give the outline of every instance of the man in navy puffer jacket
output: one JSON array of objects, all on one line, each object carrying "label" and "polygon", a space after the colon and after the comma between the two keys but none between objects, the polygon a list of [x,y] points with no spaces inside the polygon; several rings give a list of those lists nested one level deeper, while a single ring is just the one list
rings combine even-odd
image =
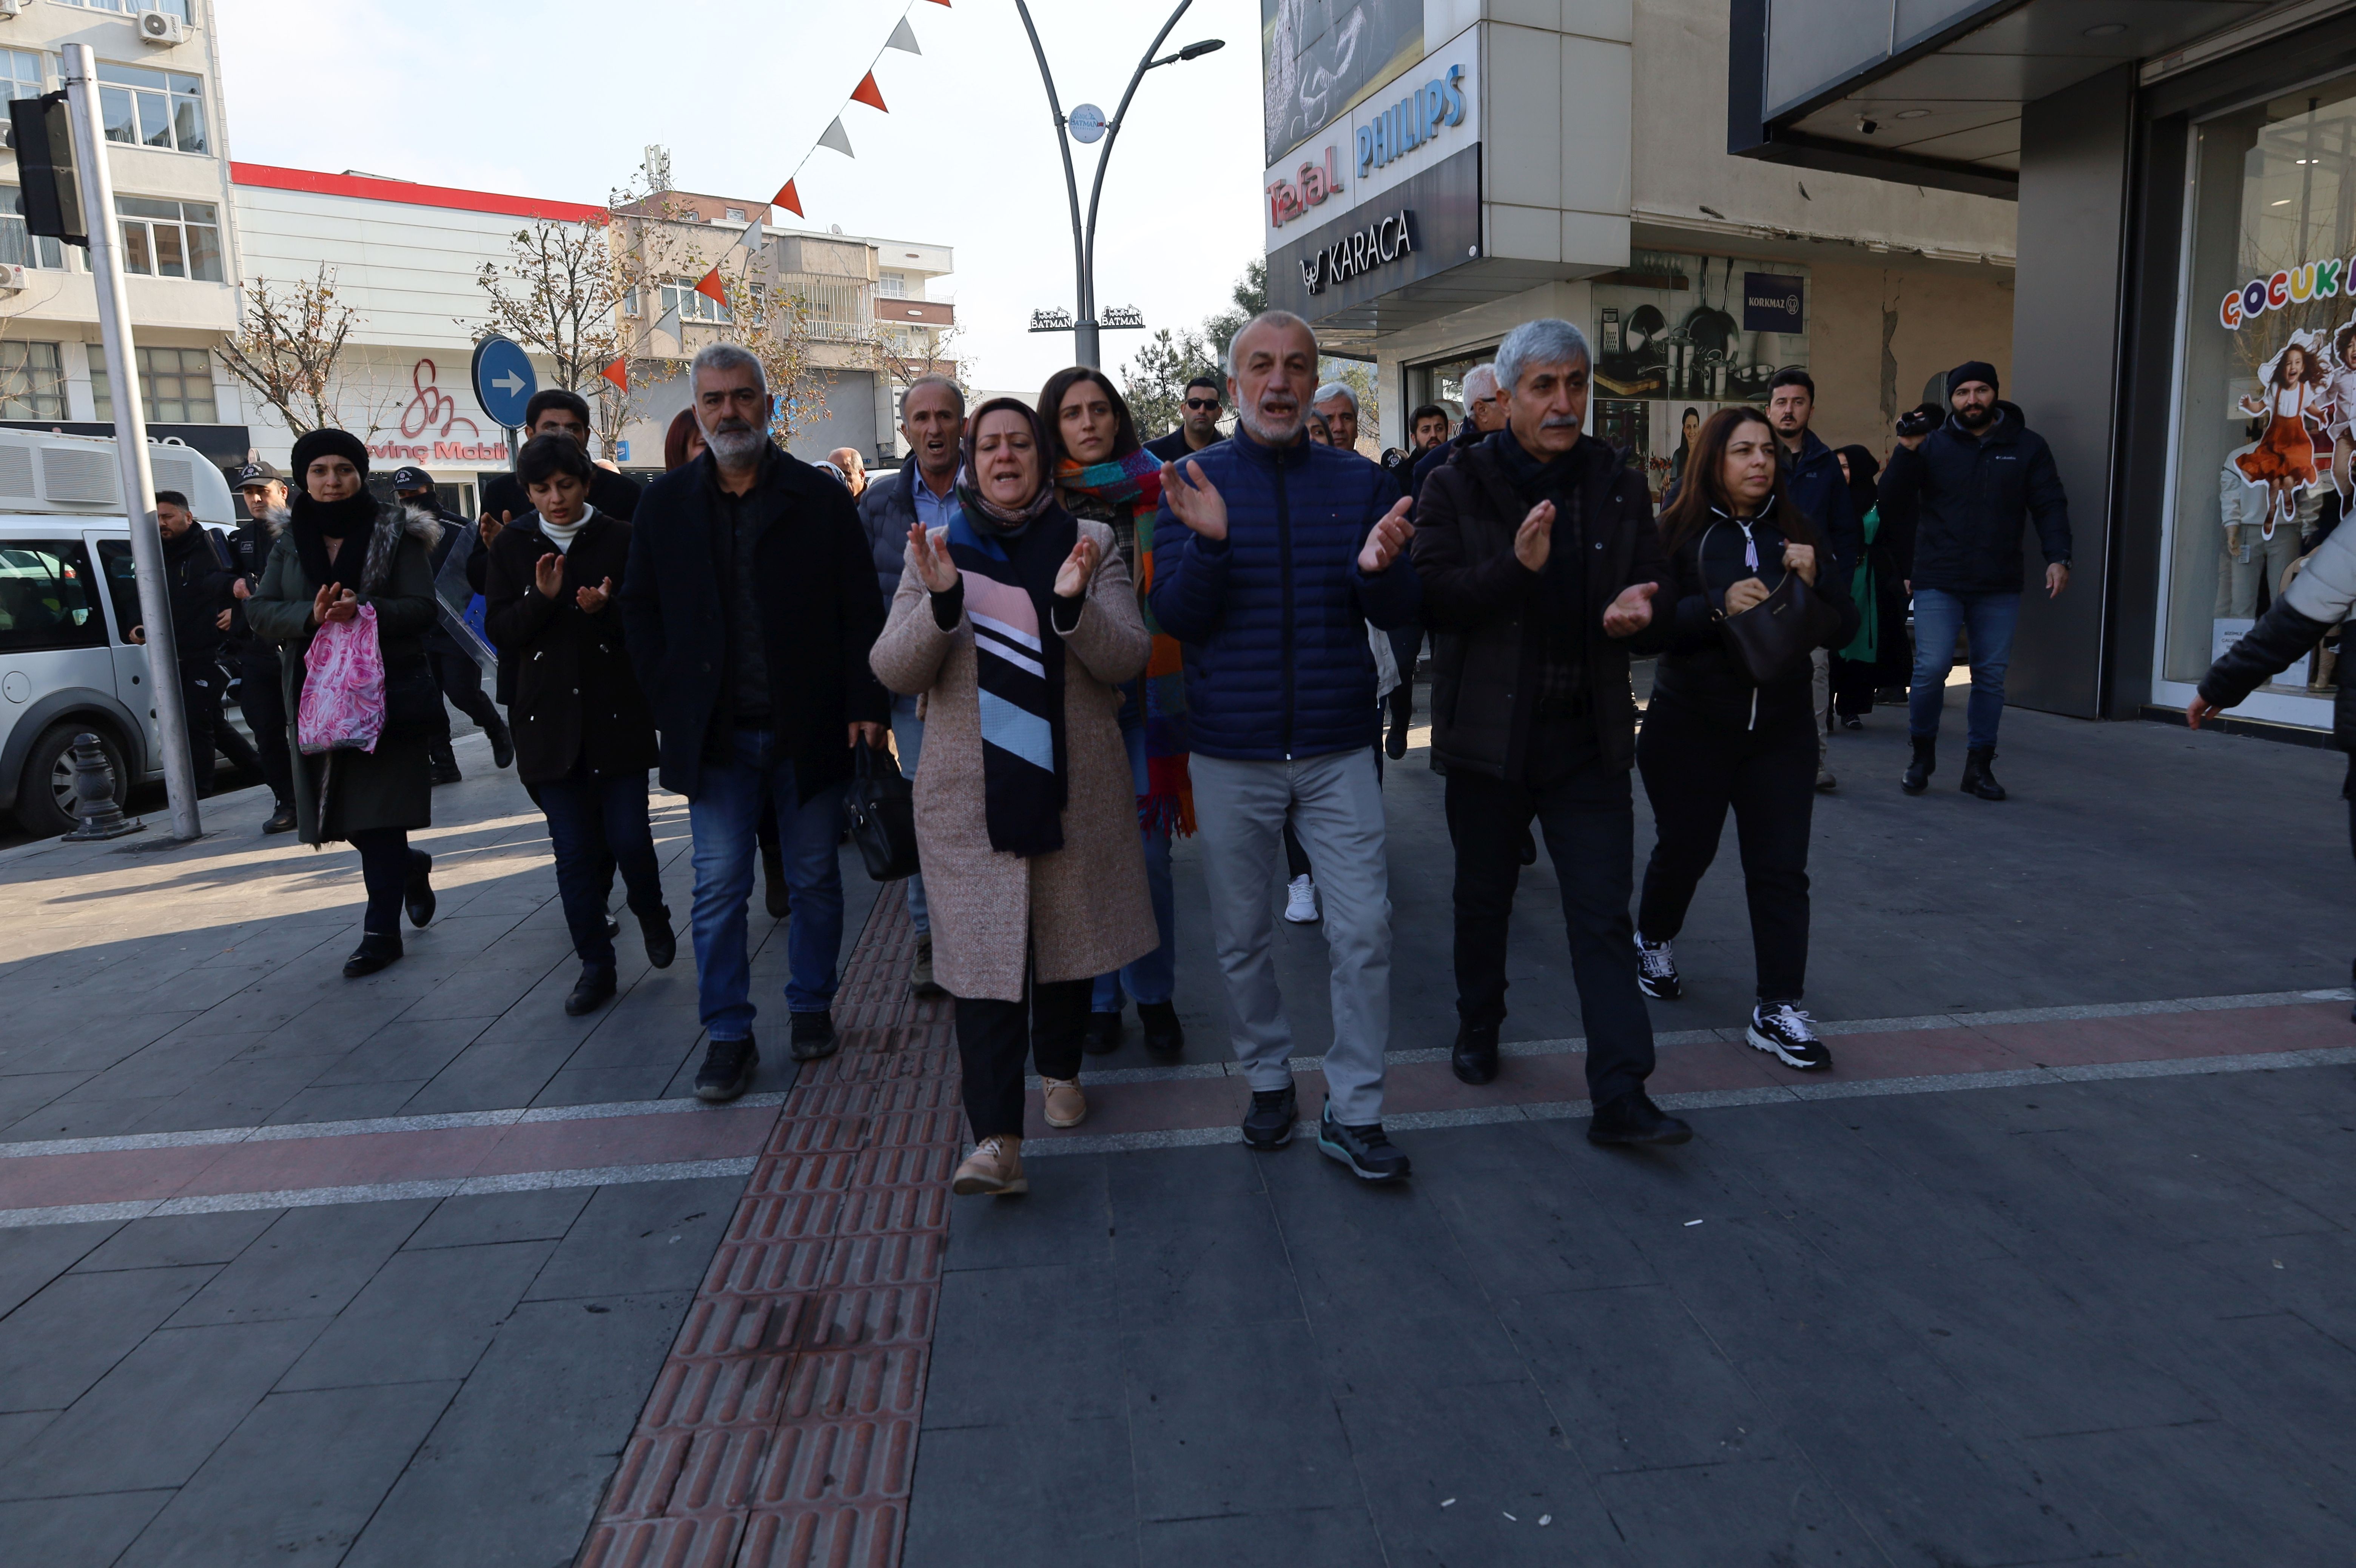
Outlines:
[{"label": "man in navy puffer jacket", "polygon": [[1384,813],[1373,752],[1380,736],[1375,667],[1366,623],[1386,631],[1417,622],[1421,589],[1406,549],[1413,531],[1396,476],[1349,452],[1308,442],[1304,424],[1318,363],[1314,336],[1297,315],[1269,311],[1239,331],[1229,351],[1230,387],[1240,416],[1236,436],[1166,468],[1150,599],[1161,628],[1184,644],[1193,779],[1215,941],[1237,1024],[1235,1049],[1255,1092],[1243,1136],[1254,1148],[1275,1149],[1289,1142],[1296,1115],[1291,1040],[1272,971],[1272,882],[1282,861],[1279,837],[1289,815],[1317,870],[1331,962],[1334,1040],[1323,1061],[1329,1093],[1319,1130],[1319,1147],[1369,1181],[1406,1176],[1408,1159],[1386,1139],[1379,1122],[1389,1009],[1389,920]]}]

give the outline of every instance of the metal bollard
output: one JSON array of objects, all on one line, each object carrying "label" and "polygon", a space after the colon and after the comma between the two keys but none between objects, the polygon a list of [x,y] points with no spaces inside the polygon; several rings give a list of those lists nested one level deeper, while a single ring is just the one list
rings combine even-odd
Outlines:
[{"label": "metal bollard", "polygon": [[102,743],[95,734],[85,732],[77,735],[73,747],[76,811],[80,825],[61,837],[64,842],[103,840],[143,831],[145,824],[139,818],[125,818],[115,798],[115,780]]}]

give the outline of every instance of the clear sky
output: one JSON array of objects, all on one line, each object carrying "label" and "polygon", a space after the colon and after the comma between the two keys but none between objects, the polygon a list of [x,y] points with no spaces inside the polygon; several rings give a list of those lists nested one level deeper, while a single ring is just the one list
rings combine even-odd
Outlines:
[{"label": "clear sky", "polygon": [[[809,228],[954,245],[958,274],[933,286],[955,301],[975,385],[1030,392],[1071,357],[1069,335],[1030,335],[1030,310],[1075,303],[1068,206],[1044,94],[1012,0],[917,0],[906,9],[924,54],[886,51],[875,69],[890,114],[842,101],[903,13],[898,0],[667,0],[659,5],[605,0],[519,5],[434,0],[225,0],[219,15],[231,153],[240,160],[592,202],[633,176],[649,143],[669,146],[681,188],[766,200],[840,111],[858,157],[814,152],[798,177]],[[1149,72],[1140,89],[1104,190],[1096,262],[1099,298],[1141,306],[1150,326],[1190,326],[1226,303],[1232,280],[1261,250],[1257,0],[1195,0],[1164,47],[1223,37],[1226,50]],[[1089,101],[1111,114],[1131,69],[1168,13],[1160,0],[1031,0],[1065,107]],[[1118,368],[1145,334],[1107,333],[1106,358]],[[1083,205],[1098,145],[1074,147]]]}]

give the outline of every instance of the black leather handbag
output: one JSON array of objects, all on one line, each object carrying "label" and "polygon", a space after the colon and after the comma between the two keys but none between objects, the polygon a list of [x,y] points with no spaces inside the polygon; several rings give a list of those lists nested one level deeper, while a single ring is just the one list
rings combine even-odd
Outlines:
[{"label": "black leather handbag", "polygon": [[1808,667],[1813,651],[1838,626],[1838,612],[1816,594],[1798,573],[1788,570],[1764,600],[1746,611],[1719,617],[1720,632],[1730,657],[1755,686],[1767,687]]},{"label": "black leather handbag", "polygon": [[913,786],[894,762],[862,741],[855,748],[855,776],[849,789],[851,834],[871,877],[879,881],[897,880],[914,875],[919,868],[914,816]]}]

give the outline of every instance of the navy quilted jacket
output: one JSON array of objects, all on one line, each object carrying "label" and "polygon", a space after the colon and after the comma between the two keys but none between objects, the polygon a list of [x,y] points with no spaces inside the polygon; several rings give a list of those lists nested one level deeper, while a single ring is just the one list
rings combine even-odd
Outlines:
[{"label": "navy quilted jacket", "polygon": [[1365,623],[1386,630],[1418,623],[1422,592],[1408,550],[1372,579],[1360,574],[1355,560],[1368,532],[1400,498],[1397,475],[1355,453],[1305,441],[1274,449],[1239,433],[1189,458],[1226,500],[1229,530],[1225,541],[1203,540],[1175,518],[1165,497],[1156,520],[1151,607],[1162,629],[1185,645],[1186,696],[1194,752],[1231,760],[1279,760],[1316,756],[1375,745],[1378,737],[1375,668]]}]

